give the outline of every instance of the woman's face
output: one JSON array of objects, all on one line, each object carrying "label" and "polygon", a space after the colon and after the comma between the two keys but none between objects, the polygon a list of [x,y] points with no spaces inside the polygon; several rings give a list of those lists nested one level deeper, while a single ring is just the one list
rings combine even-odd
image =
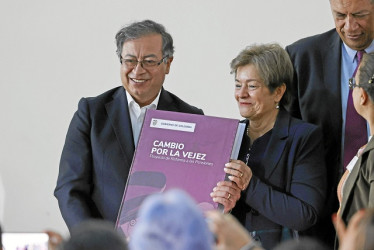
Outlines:
[{"label": "woman's face", "polygon": [[252,120],[259,119],[276,111],[276,107],[282,96],[283,92],[281,94],[276,90],[271,94],[268,87],[264,84],[262,79],[260,78],[256,69],[254,65],[249,64],[247,65],[238,67],[235,78],[235,98],[238,104],[239,110],[242,117]]}]

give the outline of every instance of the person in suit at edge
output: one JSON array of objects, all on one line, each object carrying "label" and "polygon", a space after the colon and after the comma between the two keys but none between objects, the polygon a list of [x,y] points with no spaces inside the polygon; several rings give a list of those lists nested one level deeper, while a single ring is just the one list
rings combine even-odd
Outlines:
[{"label": "person in suit at edge", "polygon": [[[336,197],[336,189],[338,182],[346,167],[343,161],[347,163],[355,155],[344,154],[344,143],[346,127],[346,116],[348,96],[349,91],[347,82],[357,67],[357,60],[356,53],[363,50],[367,53],[374,51],[374,0],[330,0],[330,5],[336,28],[323,33],[302,39],[286,47],[294,67],[294,80],[291,86],[292,97],[290,104],[287,108],[292,116],[296,117],[319,126],[323,131],[328,183],[325,212],[320,222],[305,234],[319,238],[332,247],[334,243],[335,231],[331,221],[331,214],[338,210],[338,201]],[[368,137],[368,131],[353,128],[349,133],[361,131],[363,137]],[[352,143],[347,140],[347,148],[352,147]],[[352,151],[357,152],[362,144]]]},{"label": "person in suit at edge", "polygon": [[340,189],[341,193],[337,193],[341,198],[341,204],[338,215],[342,217],[343,221],[347,224],[355,213],[361,209],[374,207],[374,141],[372,138],[374,130],[374,53],[364,54],[356,75],[355,77],[349,80],[349,86],[352,90],[352,95],[354,106],[357,111],[368,123],[370,127],[371,134],[369,138],[369,142],[363,148],[362,152],[352,160],[351,164],[352,168],[349,168],[340,183],[342,187]]},{"label": "person in suit at edge", "polygon": [[228,181],[219,182],[211,194],[213,200],[223,204],[226,212],[232,209],[232,213],[247,229],[255,240],[259,240],[265,249],[271,249],[283,240],[297,236],[297,231],[302,231],[308,229],[316,223],[324,207],[326,183],[326,178],[321,130],[316,126],[291,117],[284,108],[289,94],[287,90],[293,76],[293,67],[287,52],[277,44],[267,44],[263,45],[253,45],[243,50],[231,63],[231,69],[235,76],[235,96],[241,116],[245,118],[247,129],[241,147],[238,160],[233,160],[225,165],[225,172],[230,175]]},{"label": "person in suit at edge", "polygon": [[117,217],[134,152],[146,109],[154,109],[197,114],[203,114],[202,110],[188,104],[163,88],[164,78],[169,72],[173,57],[174,50],[172,37],[162,25],[150,20],[145,20],[138,22],[134,22],[118,31],[116,35],[117,53],[121,63],[120,71],[122,86],[114,88],[96,97],[81,99],[69,127],[61,157],[57,182],[54,193],[57,199],[63,217],[69,229],[75,225],[89,218],[101,218],[115,223]]}]

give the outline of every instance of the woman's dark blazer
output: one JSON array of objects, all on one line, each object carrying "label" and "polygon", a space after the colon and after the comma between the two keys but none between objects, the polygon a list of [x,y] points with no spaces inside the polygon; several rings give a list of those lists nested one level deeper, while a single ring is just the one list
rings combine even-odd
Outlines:
[{"label": "woman's dark blazer", "polygon": [[[232,212],[246,228],[253,232],[254,238],[261,241],[263,246],[267,249],[274,247],[282,238],[282,229],[286,228],[301,231],[308,229],[317,222],[319,216],[322,212],[325,200],[326,190],[326,172],[324,160],[323,141],[320,129],[316,126],[291,117],[285,110],[281,109],[278,115],[268,144],[260,168],[253,172],[252,178],[247,189],[241,194],[241,198],[237,203]],[[244,160],[249,146],[249,139],[245,134],[239,158]]]}]

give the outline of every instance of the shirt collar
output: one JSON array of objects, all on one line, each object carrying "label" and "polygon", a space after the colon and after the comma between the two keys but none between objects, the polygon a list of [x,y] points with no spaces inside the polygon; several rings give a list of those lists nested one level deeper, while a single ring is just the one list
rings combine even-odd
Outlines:
[{"label": "shirt collar", "polygon": [[[344,47],[351,62],[354,62],[357,51],[352,49],[347,45],[343,42]],[[365,52],[368,53],[374,52],[374,39],[371,44],[365,49]]]},{"label": "shirt collar", "polygon": [[[129,108],[130,107],[134,106],[134,105],[139,107],[140,108],[139,104],[137,103],[129,93],[130,92],[126,91],[126,95]],[[148,107],[157,108],[160,96],[161,90],[160,90],[158,94],[151,104],[150,104],[144,107]]]}]

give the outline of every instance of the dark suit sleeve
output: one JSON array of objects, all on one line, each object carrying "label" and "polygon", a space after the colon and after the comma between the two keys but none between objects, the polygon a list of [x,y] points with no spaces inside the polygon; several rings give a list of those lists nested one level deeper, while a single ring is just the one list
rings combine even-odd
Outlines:
[{"label": "dark suit sleeve", "polygon": [[78,108],[71,121],[67,134],[60,162],[59,173],[57,184],[54,194],[58,200],[59,206],[63,217],[69,229],[76,224],[88,218],[99,217],[97,210],[91,198],[92,186],[92,156],[90,134],[91,124],[87,100],[82,98],[79,103]]},{"label": "dark suit sleeve", "polygon": [[325,167],[323,157],[322,137],[320,131],[314,127],[312,128],[305,124],[296,130],[288,152],[287,160],[277,166],[279,168],[288,168],[289,176],[287,182],[289,193],[266,183],[255,176],[252,177],[248,189],[246,200],[247,204],[272,221],[283,226],[299,231],[306,230],[316,223],[318,217],[322,211],[324,205],[326,184],[325,175]]}]

